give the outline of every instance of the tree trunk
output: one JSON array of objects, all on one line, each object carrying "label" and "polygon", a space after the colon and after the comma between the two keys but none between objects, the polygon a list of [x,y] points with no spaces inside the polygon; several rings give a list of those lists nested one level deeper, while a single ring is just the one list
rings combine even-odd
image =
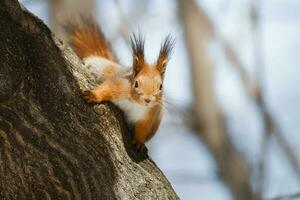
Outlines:
[{"label": "tree trunk", "polygon": [[53,38],[52,34],[44,24],[30,13],[21,8],[17,0],[0,0],[0,7],[0,148],[0,199],[179,199],[162,173],[145,152],[137,154],[131,144],[132,134],[127,127],[119,110],[109,103],[93,106],[87,105],[80,97],[81,92],[95,85],[95,81],[88,74],[72,51],[61,42]]}]

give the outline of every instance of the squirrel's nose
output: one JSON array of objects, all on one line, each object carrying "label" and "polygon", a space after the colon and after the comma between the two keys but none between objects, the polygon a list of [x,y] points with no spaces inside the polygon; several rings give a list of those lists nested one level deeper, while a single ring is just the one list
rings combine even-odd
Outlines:
[{"label": "squirrel's nose", "polygon": [[149,99],[145,99],[145,100],[146,103],[150,103],[151,100]]}]

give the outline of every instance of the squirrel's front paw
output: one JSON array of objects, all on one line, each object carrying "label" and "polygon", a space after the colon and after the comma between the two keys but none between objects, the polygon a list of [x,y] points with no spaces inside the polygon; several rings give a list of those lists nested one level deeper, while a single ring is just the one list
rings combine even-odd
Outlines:
[{"label": "squirrel's front paw", "polygon": [[82,95],[83,99],[88,103],[93,103],[98,102],[98,101],[94,93],[90,91],[85,91]]},{"label": "squirrel's front paw", "polygon": [[132,143],[135,147],[138,152],[140,152],[144,150],[145,148],[145,144],[141,142],[140,142],[135,139],[135,140],[132,141]]}]

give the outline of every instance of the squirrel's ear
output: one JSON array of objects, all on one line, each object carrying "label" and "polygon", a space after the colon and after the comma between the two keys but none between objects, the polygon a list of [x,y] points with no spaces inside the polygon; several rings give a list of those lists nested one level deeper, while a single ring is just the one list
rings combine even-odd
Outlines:
[{"label": "squirrel's ear", "polygon": [[163,77],[165,72],[165,71],[167,63],[168,63],[170,55],[171,55],[175,40],[169,35],[168,35],[162,44],[161,47],[158,59],[156,65],[156,66],[158,70],[161,74]]},{"label": "squirrel's ear", "polygon": [[133,53],[133,75],[135,76],[139,73],[143,66],[145,61],[144,58],[144,47],[145,41],[144,37],[140,34],[138,36],[135,34],[134,33],[130,39],[131,45],[131,46]]}]

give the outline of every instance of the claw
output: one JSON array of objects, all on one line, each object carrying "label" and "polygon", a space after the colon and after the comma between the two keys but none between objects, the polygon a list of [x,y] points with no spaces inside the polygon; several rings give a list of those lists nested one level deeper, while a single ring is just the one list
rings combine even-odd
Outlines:
[{"label": "claw", "polygon": [[85,91],[85,93],[84,91],[82,95],[81,95],[84,100],[88,103],[93,103],[97,101],[97,100],[94,94],[90,91]]},{"label": "claw", "polygon": [[145,144],[136,140],[135,140],[133,141],[132,142],[132,143],[135,147],[138,153],[139,152],[140,152],[144,150],[145,148]]}]

